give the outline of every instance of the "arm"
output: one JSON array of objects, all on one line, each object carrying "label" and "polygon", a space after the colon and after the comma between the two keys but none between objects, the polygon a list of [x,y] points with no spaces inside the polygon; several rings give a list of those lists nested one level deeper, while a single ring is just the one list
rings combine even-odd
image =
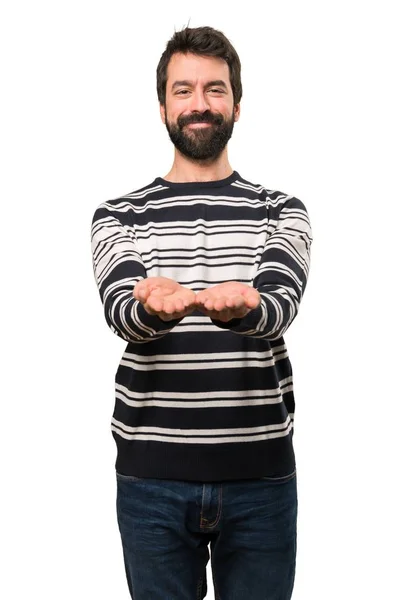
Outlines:
[{"label": "arm", "polygon": [[[151,278],[147,279],[146,270],[137,246],[133,227],[123,225],[118,217],[118,211],[107,202],[100,205],[95,212],[92,222],[92,255],[94,275],[103,305],[106,321],[113,332],[126,341],[137,343],[148,342],[166,335],[183,317],[184,313],[178,318],[174,318],[173,306],[167,306],[167,312],[172,313],[163,320],[156,312],[163,310],[163,306],[154,306],[154,300],[149,300],[149,294],[143,291],[148,288],[142,284],[137,287],[138,282],[146,279],[146,284]],[[133,294],[135,287],[145,293],[140,302],[137,292],[135,298]]]},{"label": "arm", "polygon": [[[239,334],[273,340],[282,336],[296,316],[307,282],[310,259],[310,248],[312,241],[312,232],[307,212],[303,203],[296,198],[291,197],[274,207],[276,216],[276,226],[266,242],[257,272],[251,287],[239,284],[243,289],[243,302],[228,296],[223,300],[225,283],[220,285],[219,299],[205,301],[211,290],[205,290],[198,295],[198,301],[204,299],[202,311],[210,316],[215,325]],[[244,296],[249,294],[253,300],[253,308]],[[216,309],[221,311],[222,319],[217,316]],[[235,311],[239,311],[239,317],[235,318]],[[257,304],[256,291],[260,297]],[[228,321],[226,315],[233,317]],[[271,214],[271,220],[275,215]]]}]

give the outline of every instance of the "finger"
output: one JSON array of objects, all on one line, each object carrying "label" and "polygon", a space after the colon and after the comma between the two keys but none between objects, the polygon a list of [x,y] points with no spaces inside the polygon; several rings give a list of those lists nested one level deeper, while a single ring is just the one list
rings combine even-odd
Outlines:
[{"label": "finger", "polygon": [[214,303],[214,310],[220,312],[227,309],[228,308],[227,303],[227,298],[224,296],[217,298]]},{"label": "finger", "polygon": [[227,322],[231,320],[234,316],[231,310],[229,309],[224,309],[220,311],[213,311],[215,316],[211,317],[222,322]]},{"label": "finger", "polygon": [[184,310],[193,311],[196,307],[197,309],[197,304],[193,301],[186,300],[183,304],[184,304]]},{"label": "finger", "polygon": [[192,312],[191,310],[182,310],[184,311],[179,311],[170,313],[168,312],[162,311],[158,313],[158,316],[163,320],[167,322],[178,319],[180,319],[186,316]]},{"label": "finger", "polygon": [[254,288],[250,287],[244,290],[242,295],[247,303],[245,304],[252,308],[253,308],[259,304],[261,299],[259,292]]},{"label": "finger", "polygon": [[258,293],[254,294],[250,294],[245,298],[246,306],[251,309],[257,308],[259,305],[261,301],[261,299]]},{"label": "finger", "polygon": [[189,290],[188,291],[188,292],[184,294],[184,295],[182,298],[186,307],[193,306],[195,305],[196,301],[196,295],[193,291]]},{"label": "finger", "polygon": [[215,303],[213,299],[209,297],[206,297],[208,298],[204,301],[203,305],[206,310],[213,311],[215,308]]},{"label": "finger", "polygon": [[184,305],[182,300],[178,298],[176,299],[164,299],[163,306],[163,312],[170,315],[174,313],[178,313],[183,311],[184,309]]},{"label": "finger", "polygon": [[215,320],[219,320],[220,321],[225,322],[230,319],[227,318],[227,311],[217,311],[213,317]]},{"label": "finger", "polygon": [[166,312],[163,311],[159,313],[158,314],[157,316],[162,320],[166,322],[168,322],[174,319],[174,316],[171,314],[166,313]]},{"label": "finger", "polygon": [[149,303],[143,303],[143,306],[146,312],[151,315],[156,315],[157,313],[147,304]]},{"label": "finger", "polygon": [[181,298],[177,298],[179,299],[175,300],[174,312],[179,313],[183,312],[185,310],[186,306],[184,300]]},{"label": "finger", "polygon": [[146,301],[149,294],[147,283],[145,280],[140,280],[135,286],[133,290],[133,296],[138,300],[142,302]]},{"label": "finger", "polygon": [[185,292],[180,292],[172,298],[175,302],[176,310],[180,312],[190,307],[195,306],[195,299],[196,297],[193,291],[187,290],[187,294],[185,289]]},{"label": "finger", "polygon": [[163,309],[163,301],[161,297],[155,296],[153,294],[149,296],[146,305],[154,312],[152,313],[156,314],[160,313]]},{"label": "finger", "polygon": [[227,308],[233,309],[236,310],[244,306],[245,306],[245,300],[242,296],[238,295],[238,296],[231,297],[226,299],[226,304]]},{"label": "finger", "polygon": [[196,305],[204,305],[208,298],[207,294],[204,293],[204,292],[200,292],[195,296],[195,300]]}]

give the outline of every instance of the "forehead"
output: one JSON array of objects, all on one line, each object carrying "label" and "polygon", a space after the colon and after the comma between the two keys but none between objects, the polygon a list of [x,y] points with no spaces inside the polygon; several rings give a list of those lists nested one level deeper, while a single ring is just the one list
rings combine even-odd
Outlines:
[{"label": "forehead", "polygon": [[208,80],[223,80],[230,89],[230,77],[228,64],[223,59],[215,57],[198,56],[193,54],[189,54],[175,53],[170,60],[167,71],[167,88],[171,88],[175,80],[186,80],[204,82]]}]

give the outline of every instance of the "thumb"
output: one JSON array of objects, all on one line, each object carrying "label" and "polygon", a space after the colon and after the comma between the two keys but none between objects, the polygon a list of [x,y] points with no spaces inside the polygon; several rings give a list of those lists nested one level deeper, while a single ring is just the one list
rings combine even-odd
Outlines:
[{"label": "thumb", "polygon": [[150,292],[148,285],[146,280],[140,280],[135,286],[133,292],[133,296],[138,300],[142,302],[144,302],[148,299]]},{"label": "thumb", "polygon": [[250,288],[244,292],[244,296],[246,301],[246,305],[250,308],[254,308],[258,307],[261,301],[261,298],[259,292],[254,288]]}]

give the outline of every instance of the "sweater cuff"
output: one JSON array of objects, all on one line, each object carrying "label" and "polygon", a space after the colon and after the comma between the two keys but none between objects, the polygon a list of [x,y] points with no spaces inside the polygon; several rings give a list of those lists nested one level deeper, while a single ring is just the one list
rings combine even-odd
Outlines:
[{"label": "sweater cuff", "polygon": [[[141,302],[137,301],[136,309],[138,317],[144,326],[153,330],[156,332],[168,331],[172,329],[181,321],[183,317],[166,322],[156,315],[152,315],[147,312]],[[133,310],[136,308],[134,306]]]}]

